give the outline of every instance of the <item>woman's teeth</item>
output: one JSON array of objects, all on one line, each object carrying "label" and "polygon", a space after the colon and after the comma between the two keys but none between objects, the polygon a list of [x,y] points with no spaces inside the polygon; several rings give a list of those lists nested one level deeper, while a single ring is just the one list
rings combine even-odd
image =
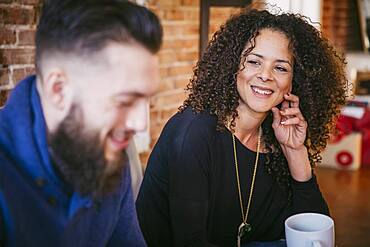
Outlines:
[{"label": "woman's teeth", "polygon": [[273,91],[268,89],[263,89],[252,86],[253,87],[251,87],[253,91],[259,94],[265,95],[269,95],[273,93]]}]

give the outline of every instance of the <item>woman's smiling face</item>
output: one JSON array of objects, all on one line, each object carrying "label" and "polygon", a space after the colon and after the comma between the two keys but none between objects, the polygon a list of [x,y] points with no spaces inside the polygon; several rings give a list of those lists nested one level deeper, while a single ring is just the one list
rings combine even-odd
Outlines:
[{"label": "woman's smiling face", "polygon": [[[289,39],[281,32],[269,29],[261,29],[255,40],[255,46],[246,57],[244,61],[243,57],[242,59],[239,72],[237,76],[237,89],[240,97],[238,110],[244,110],[246,109],[252,112],[259,113],[265,113],[271,110],[271,108],[281,103],[285,94],[290,92],[292,87],[293,69],[293,55],[289,48]],[[251,43],[247,43],[244,51],[251,47]]]}]

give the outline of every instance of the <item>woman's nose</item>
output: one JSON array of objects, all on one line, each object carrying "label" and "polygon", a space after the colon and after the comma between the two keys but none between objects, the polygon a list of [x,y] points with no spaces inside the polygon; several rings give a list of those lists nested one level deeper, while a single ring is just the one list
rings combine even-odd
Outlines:
[{"label": "woman's nose", "polygon": [[271,73],[271,69],[267,66],[261,66],[261,68],[257,76],[257,78],[264,82],[268,81],[272,79]]}]

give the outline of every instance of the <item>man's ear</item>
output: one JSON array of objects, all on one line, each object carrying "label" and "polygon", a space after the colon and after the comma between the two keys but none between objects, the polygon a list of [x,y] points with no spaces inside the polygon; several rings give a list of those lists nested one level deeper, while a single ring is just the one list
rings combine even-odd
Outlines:
[{"label": "man's ear", "polygon": [[73,102],[73,93],[72,86],[65,71],[61,69],[56,68],[51,70],[47,74],[43,79],[43,86],[44,90],[43,95],[44,99],[48,102],[50,108],[54,109],[53,111],[59,115],[58,119],[59,118],[63,119],[69,112],[71,106]]}]

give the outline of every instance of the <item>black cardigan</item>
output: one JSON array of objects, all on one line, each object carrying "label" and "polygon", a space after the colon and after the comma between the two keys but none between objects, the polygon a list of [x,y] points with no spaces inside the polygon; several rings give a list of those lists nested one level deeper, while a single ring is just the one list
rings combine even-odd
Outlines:
[{"label": "black cardigan", "polygon": [[[227,131],[222,132],[216,131],[216,118],[206,113],[196,114],[190,108],[181,113],[177,113],[166,125],[150,156],[141,189],[136,203],[140,226],[149,247],[154,246],[236,246],[237,229],[242,221],[236,179],[231,133]],[[329,214],[328,207],[320,192],[315,176],[307,182],[298,182],[292,179],[292,202],[288,204],[286,192],[278,185],[274,176],[267,173],[265,166],[267,154],[260,154],[255,184],[248,221],[252,226],[252,232],[241,242],[277,240],[284,237],[284,222],[286,218],[293,214],[301,212],[316,212]],[[239,165],[239,173],[244,207],[246,207],[252,176],[256,153],[246,148],[240,141],[236,139],[237,153]]]}]

